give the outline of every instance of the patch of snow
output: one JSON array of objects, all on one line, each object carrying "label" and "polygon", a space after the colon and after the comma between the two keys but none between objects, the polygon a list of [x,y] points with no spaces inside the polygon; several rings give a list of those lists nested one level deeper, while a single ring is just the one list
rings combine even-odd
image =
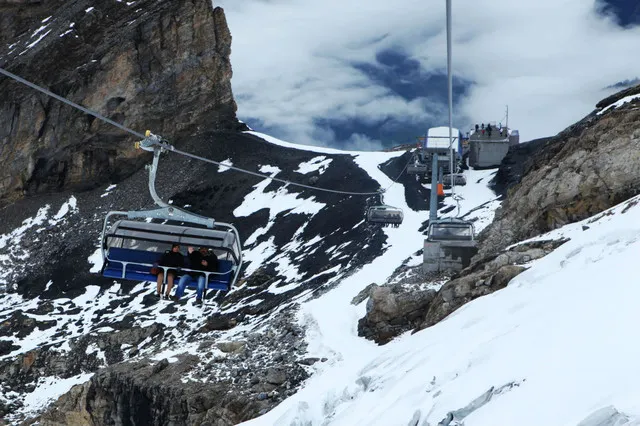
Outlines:
[{"label": "patch of snow", "polygon": [[[230,166],[233,166],[233,164],[230,158],[221,162],[221,166],[220,164],[219,167],[218,172],[220,173],[230,170]],[[225,166],[222,165],[224,164]]]},{"label": "patch of snow", "polygon": [[327,169],[329,165],[333,160],[324,156],[315,157],[307,162],[300,163],[297,170],[294,171],[301,174],[306,174],[311,173],[317,171],[321,174]]},{"label": "patch of snow", "polygon": [[40,36],[40,37],[33,42],[27,45],[26,47],[27,49],[23,52],[19,54],[21,55],[33,47],[38,43],[52,31],[50,30],[48,31]]},{"label": "patch of snow", "polygon": [[56,399],[71,389],[74,385],[83,383],[91,378],[94,374],[82,374],[68,378],[63,378],[52,376],[39,379],[36,388],[30,393],[25,396],[23,401],[24,405],[19,411],[25,413],[32,413],[37,412],[43,409]]},{"label": "patch of snow", "polygon": [[90,7],[86,9],[85,12],[88,13],[95,9],[94,7]]},{"label": "patch of snow", "polygon": [[36,36],[47,28],[47,25],[46,25],[39,27],[31,36],[30,38],[32,38]]},{"label": "patch of snow", "polygon": [[41,21],[41,23],[45,23],[49,21],[52,17],[53,16],[50,16],[46,18]]},{"label": "patch of snow", "polygon": [[244,273],[245,276],[249,276],[259,268],[265,260],[270,258],[278,251],[277,248],[273,242],[275,237],[271,236],[267,241],[262,242],[256,246],[243,252],[243,256],[244,262],[250,263],[249,264]]},{"label": "patch of snow", "polygon": [[99,246],[91,255],[87,260],[91,265],[93,265],[89,270],[92,274],[96,274],[102,270],[102,266],[104,262],[102,258],[102,250]]},{"label": "patch of snow", "polygon": [[112,190],[116,188],[117,185],[115,184],[111,184],[106,188],[104,193],[100,195],[102,196],[100,197],[105,197],[109,195]]},{"label": "patch of snow", "polygon": [[[246,195],[242,203],[233,212],[234,216],[239,217],[249,216],[258,211],[265,208],[269,208],[269,221],[266,226],[258,229],[245,241],[243,245],[250,245],[256,242],[258,237],[266,234],[274,223],[274,220],[278,214],[285,212],[288,214],[304,214],[311,215],[315,214],[325,207],[325,204],[314,201],[314,196],[308,199],[300,198],[300,194],[290,193],[287,190],[287,185],[282,186],[273,191],[265,192],[266,188],[273,182],[268,178],[253,186],[255,189],[250,193]],[[272,166],[262,166],[259,170],[263,173],[269,173],[273,178],[280,172],[279,168]]]},{"label": "patch of snow", "polygon": [[77,210],[77,199],[72,195],[67,202],[63,203],[58,212],[49,222],[51,224],[57,224],[65,215],[71,211],[76,214]]},{"label": "patch of snow", "polygon": [[253,131],[245,132],[256,136],[272,144],[294,149],[314,152],[328,154],[360,154],[363,152],[355,151],[344,151],[336,149],[307,145],[302,145],[283,141],[274,137],[259,132]]},{"label": "patch of snow", "polygon": [[[467,183],[465,186],[455,186],[455,192],[456,196],[459,200],[460,209],[457,208],[458,204],[451,196],[446,197],[444,201],[444,208],[455,206],[456,208],[449,213],[439,217],[458,217],[473,222],[476,234],[481,232],[485,228],[492,222],[495,215],[495,211],[499,207],[501,203],[495,193],[490,189],[489,184],[497,172],[497,169],[479,170],[468,169],[464,173]],[[451,190],[445,190],[445,194],[451,194]]]},{"label": "patch of snow", "polygon": [[9,234],[4,234],[0,235],[0,249],[5,247],[9,242],[14,245],[19,245],[21,239],[24,233],[28,230],[34,227],[43,225],[47,217],[48,212],[50,208],[50,205],[45,205],[44,207],[40,208],[34,218],[28,218],[24,220],[22,226],[14,230]]},{"label": "patch of snow", "polygon": [[601,110],[602,111],[597,112],[597,115],[600,115],[611,109],[617,108],[627,103],[640,98],[640,94],[635,94],[637,95],[633,95],[627,96],[609,105]]}]

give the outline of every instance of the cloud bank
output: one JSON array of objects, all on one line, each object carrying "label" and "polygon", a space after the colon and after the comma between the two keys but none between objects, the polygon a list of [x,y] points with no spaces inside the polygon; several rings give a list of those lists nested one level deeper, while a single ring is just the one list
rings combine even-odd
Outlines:
[{"label": "cloud bank", "polygon": [[[233,37],[232,60],[234,75],[232,82],[239,108],[238,116],[256,129],[296,143],[363,149],[379,148],[382,141],[386,145],[405,143],[431,126],[446,125],[446,58],[445,1],[389,0],[324,0],[222,0],[213,4],[224,7]],[[508,103],[510,125],[520,130],[522,141],[555,134],[593,110],[596,102],[617,90],[616,83],[637,78],[640,67],[640,56],[635,54],[640,41],[640,27],[620,27],[614,17],[600,13],[596,3],[583,0],[541,0],[522,2],[507,0],[453,0],[453,65],[456,87],[454,126],[467,130],[474,122],[501,121]]]}]

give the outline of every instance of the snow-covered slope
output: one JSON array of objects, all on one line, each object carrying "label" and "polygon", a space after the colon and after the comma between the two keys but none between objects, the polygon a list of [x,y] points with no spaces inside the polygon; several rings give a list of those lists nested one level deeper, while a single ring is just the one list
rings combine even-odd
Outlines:
[{"label": "snow-covered slope", "polygon": [[640,321],[638,276],[636,265],[640,244],[640,197],[636,197],[594,217],[541,236],[538,240],[565,238],[571,239],[549,255],[532,263],[529,269],[514,279],[507,288],[469,303],[440,323],[413,335],[407,334],[380,348],[355,336],[354,324],[365,306],[351,307],[348,302],[360,287],[375,277],[374,273],[387,274],[381,257],[368,276],[344,281],[335,291],[302,306],[299,321],[308,326],[307,337],[319,355],[333,353],[333,363],[323,365],[298,393],[264,416],[245,423],[249,425],[463,425],[470,426],[521,425],[640,425],[640,389],[638,385],[640,346],[637,342],[637,325]]}]

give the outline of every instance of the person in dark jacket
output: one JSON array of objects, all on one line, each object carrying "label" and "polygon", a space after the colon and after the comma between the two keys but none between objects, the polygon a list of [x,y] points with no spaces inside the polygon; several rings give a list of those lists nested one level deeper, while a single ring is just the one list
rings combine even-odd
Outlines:
[{"label": "person in dark jacket", "polygon": [[[180,268],[184,266],[184,257],[180,252],[180,245],[175,242],[172,246],[171,250],[166,252],[159,261],[159,265],[162,266]],[[167,288],[164,299],[168,299],[171,290],[173,286],[176,273],[176,269],[167,269]],[[162,297],[162,285],[164,278],[164,269],[161,269],[157,277],[157,295]]]},{"label": "person in dark jacket", "polygon": [[[206,247],[202,247],[196,252],[192,246],[188,248],[189,254],[188,258],[189,262],[189,268],[198,271],[217,271],[217,258],[214,254],[210,254]],[[196,299],[195,303],[199,304],[202,303],[202,298],[205,286],[206,286],[206,274],[205,274],[192,271],[181,277],[175,295],[177,299],[181,298],[187,285],[194,280],[197,280],[197,286]]]}]

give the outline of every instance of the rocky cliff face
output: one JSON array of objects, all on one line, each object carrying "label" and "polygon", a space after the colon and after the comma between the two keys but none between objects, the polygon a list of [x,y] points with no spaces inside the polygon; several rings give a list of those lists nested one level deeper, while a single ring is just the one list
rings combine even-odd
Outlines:
[{"label": "rocky cliff face", "polygon": [[[625,97],[640,93],[640,85],[608,98],[597,105],[601,112],[595,112],[549,140],[539,142],[540,147],[528,158],[525,174],[516,178],[519,182],[508,189],[506,199],[496,214],[495,220],[481,235],[482,243],[478,258],[497,252],[511,244],[585,218],[611,207],[637,194],[640,190],[640,99],[631,99],[625,104],[605,110],[607,106]],[[510,172],[502,170],[506,175]]]},{"label": "rocky cliff face", "polygon": [[[140,132],[148,128],[173,140],[202,129],[232,129],[238,126],[230,81],[232,74],[230,62],[231,37],[222,8],[212,8],[210,1],[196,0],[183,2],[142,0],[129,5],[125,2],[92,3],[87,0],[41,2],[2,1],[1,39],[4,52],[0,51],[0,65],[21,76]],[[8,201],[27,195],[64,189],[84,189],[109,180],[115,181],[129,175],[141,165],[144,154],[134,151],[131,136],[94,118],[6,78],[0,78],[0,98],[7,101],[0,104],[0,121],[7,124],[0,128],[0,161],[4,166],[0,172],[0,200]]]}]

